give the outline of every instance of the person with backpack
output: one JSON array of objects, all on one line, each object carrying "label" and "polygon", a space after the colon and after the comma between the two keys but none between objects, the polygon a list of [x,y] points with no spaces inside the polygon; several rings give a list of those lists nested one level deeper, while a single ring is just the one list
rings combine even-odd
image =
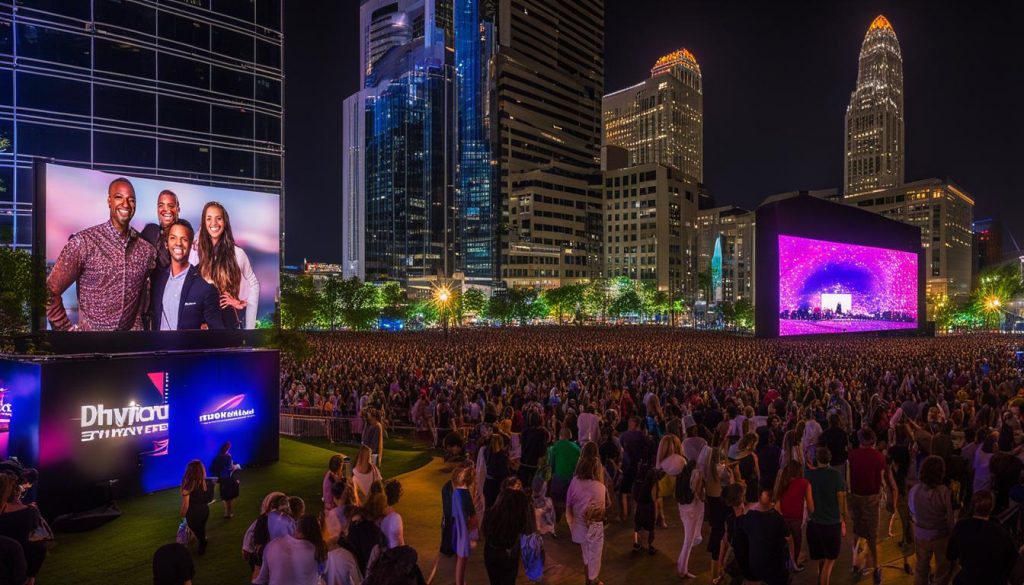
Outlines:
[{"label": "person with backpack", "polygon": [[705,445],[701,450],[697,458],[688,460],[681,473],[676,479],[674,495],[678,506],[679,515],[683,526],[684,536],[683,543],[677,561],[677,572],[681,578],[692,579],[696,576],[689,571],[689,561],[693,548],[698,542],[704,517],[705,502],[706,494],[703,473],[711,454],[711,448]]}]

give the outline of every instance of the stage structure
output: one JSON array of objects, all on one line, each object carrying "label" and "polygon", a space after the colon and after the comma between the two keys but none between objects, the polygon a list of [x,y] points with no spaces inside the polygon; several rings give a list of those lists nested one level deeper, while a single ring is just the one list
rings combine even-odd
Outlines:
[{"label": "stage structure", "polygon": [[149,352],[137,354],[101,354],[8,358],[0,360],[0,455],[17,458],[26,466],[39,469],[38,501],[46,516],[85,511],[101,504],[103,487],[116,480],[115,494],[120,497],[179,486],[186,464],[196,458],[208,466],[222,444],[231,441],[234,460],[244,466],[270,463],[278,460],[279,353],[273,350],[230,349],[185,352]]},{"label": "stage structure", "polygon": [[901,223],[867,211],[805,195],[764,203],[756,210],[756,264],[755,332],[758,337],[890,331],[918,334],[924,322],[924,259],[918,227]]}]

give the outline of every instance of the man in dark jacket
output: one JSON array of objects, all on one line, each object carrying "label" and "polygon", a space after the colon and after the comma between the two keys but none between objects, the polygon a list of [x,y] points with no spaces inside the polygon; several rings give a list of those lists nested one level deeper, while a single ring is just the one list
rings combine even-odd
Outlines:
[{"label": "man in dark jacket", "polygon": [[224,329],[219,307],[217,290],[200,276],[198,269],[189,264],[188,260],[194,231],[187,220],[178,219],[168,228],[167,244],[170,260],[169,268],[155,274],[153,279],[152,300],[150,307],[150,323],[153,330],[171,330],[202,329],[204,324],[209,329]]}]

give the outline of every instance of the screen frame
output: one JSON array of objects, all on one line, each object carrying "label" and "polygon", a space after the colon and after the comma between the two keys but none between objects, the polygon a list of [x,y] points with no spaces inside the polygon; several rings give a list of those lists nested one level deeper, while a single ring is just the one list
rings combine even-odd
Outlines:
[{"label": "screen frame", "polygon": [[[918,335],[926,330],[925,278],[926,260],[919,227],[899,222],[860,208],[803,194],[763,204],[756,209],[755,256],[755,336],[761,338],[779,338],[779,236],[789,236],[847,244],[888,249],[916,254],[918,261],[917,327],[890,331],[865,332],[866,335]],[[786,339],[819,337],[823,334],[787,335]],[[856,332],[836,335],[856,335]]]},{"label": "screen frame", "polygon": [[[33,157],[32,162],[32,260],[40,269],[34,272],[35,278],[42,278],[43,282],[34,282],[35,286],[44,286],[48,275],[46,270],[47,180],[47,167],[51,165],[110,174],[117,174],[113,171],[70,164],[63,164],[40,157]],[[153,345],[165,349],[186,349],[192,345],[181,342],[194,337],[186,332],[145,332],[149,335],[135,335],[136,341],[148,341],[145,346]],[[65,339],[65,345],[75,346],[75,350],[68,350],[62,353],[79,353],[83,345],[66,340],[68,333],[48,330],[46,320],[45,304],[41,306],[33,305],[31,309],[31,336],[59,337]],[[284,218],[284,196],[282,191],[274,192],[249,191],[278,197],[279,210],[278,221],[278,233],[277,274],[281,274],[284,250],[283,226]],[[259,330],[242,330],[236,335],[221,335],[212,347],[234,347],[251,345],[254,338],[262,339],[263,335],[246,334],[245,331],[255,332]],[[124,173],[130,179],[164,180],[185,185],[194,185],[198,187],[217,187],[200,182],[184,180],[177,177]],[[111,341],[110,333],[130,333],[122,332],[76,331],[72,335],[94,342]],[[180,340],[162,344],[155,336],[166,336]],[[279,303],[280,283],[278,279],[275,304]],[[250,190],[233,187],[218,187],[243,191]],[[108,351],[105,343],[99,351]],[[200,347],[211,347],[208,343]]]}]

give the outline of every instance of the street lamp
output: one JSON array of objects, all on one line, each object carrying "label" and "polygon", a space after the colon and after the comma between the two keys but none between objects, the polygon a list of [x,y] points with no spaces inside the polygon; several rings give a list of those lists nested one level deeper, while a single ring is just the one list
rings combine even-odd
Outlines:
[{"label": "street lamp", "polygon": [[447,285],[442,285],[435,288],[433,293],[434,299],[442,319],[442,323],[446,339],[448,335],[448,309],[452,296],[451,292]]}]

